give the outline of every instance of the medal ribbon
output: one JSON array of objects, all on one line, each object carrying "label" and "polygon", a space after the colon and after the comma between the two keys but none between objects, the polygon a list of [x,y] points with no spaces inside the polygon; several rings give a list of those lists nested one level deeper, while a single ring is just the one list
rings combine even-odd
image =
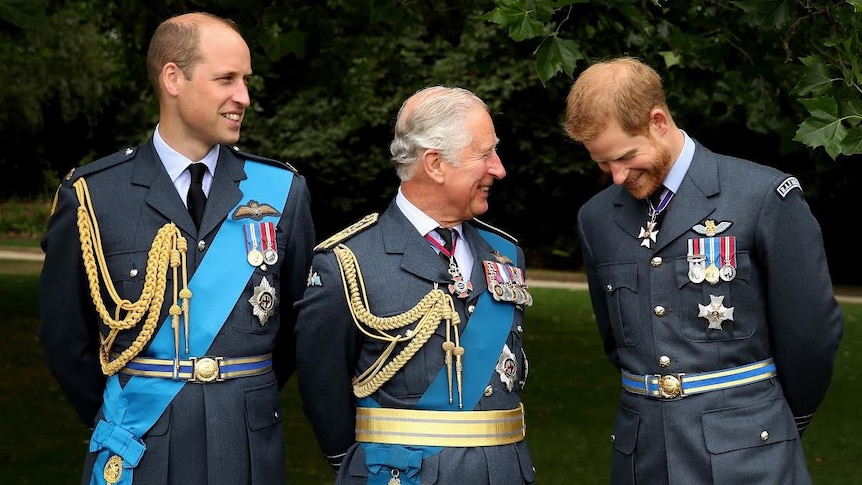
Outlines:
[{"label": "medal ribbon", "polygon": [[261,225],[261,230],[263,249],[266,250],[270,249],[274,250],[276,246],[275,243],[275,226],[273,222],[262,222]]},{"label": "medal ribbon", "polygon": [[721,239],[720,252],[721,260],[724,264],[729,266],[736,267],[735,249],[735,236],[724,236],[719,239]]},{"label": "medal ribbon", "polygon": [[457,230],[452,232],[453,238],[452,247],[451,251],[447,250],[442,244],[433,237],[430,233],[425,235],[425,239],[427,240],[443,254],[451,260],[454,256],[457,243],[458,239],[458,234]]},{"label": "medal ribbon", "polygon": [[660,200],[658,206],[654,207],[651,199],[647,198],[648,203],[649,207],[649,214],[650,220],[655,221],[656,217],[663,211],[664,211],[670,202],[674,195],[674,193],[669,189],[665,187],[660,197]]}]

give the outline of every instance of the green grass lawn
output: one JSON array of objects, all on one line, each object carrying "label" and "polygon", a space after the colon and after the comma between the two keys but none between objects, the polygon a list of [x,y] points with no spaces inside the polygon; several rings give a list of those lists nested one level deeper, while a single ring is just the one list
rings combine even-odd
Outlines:
[{"label": "green grass lawn", "polygon": [[[620,379],[601,351],[586,293],[568,290],[534,288],[535,305],[526,311],[525,346],[530,362],[530,374],[523,395],[527,417],[527,434],[537,471],[537,483],[542,485],[563,484],[608,484],[611,429]],[[0,342],[0,402],[0,484],[69,484],[78,482],[89,433],[79,422],[44,366],[44,357],[37,340],[37,284],[39,264],[0,260],[0,302],[2,338]],[[814,484],[848,484],[861,483],[862,425],[859,371],[862,367],[862,304],[844,304],[846,327],[833,382],[827,398],[805,435],[804,444]],[[309,425],[302,416],[294,378],[283,393],[289,482],[295,485],[332,483],[333,474],[320,454]]]}]

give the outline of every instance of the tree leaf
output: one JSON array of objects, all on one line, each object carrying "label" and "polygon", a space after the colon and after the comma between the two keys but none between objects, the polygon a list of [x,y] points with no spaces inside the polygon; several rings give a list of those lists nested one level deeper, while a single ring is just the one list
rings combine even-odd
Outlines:
[{"label": "tree leaf", "polygon": [[536,68],[540,79],[544,85],[555,75],[559,72],[564,72],[569,78],[573,78],[574,68],[577,62],[584,58],[576,42],[568,39],[562,39],[554,35],[546,38],[542,43],[536,53]]}]

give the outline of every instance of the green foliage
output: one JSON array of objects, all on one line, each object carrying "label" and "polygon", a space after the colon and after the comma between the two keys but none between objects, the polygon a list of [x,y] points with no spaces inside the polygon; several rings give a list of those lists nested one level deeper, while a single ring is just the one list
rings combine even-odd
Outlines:
[{"label": "green foliage", "polygon": [[13,199],[8,201],[0,201],[0,235],[9,235],[19,237],[38,237],[45,229],[50,211],[50,205],[43,202],[21,201]]},{"label": "green foliage", "polygon": [[[722,69],[715,74],[729,81],[724,89],[713,91],[709,101],[735,104],[748,112],[750,130],[768,132],[777,128],[766,104],[752,96],[741,95],[739,103],[720,98],[723,93],[745,93],[748,79],[766,80],[763,99],[773,103],[780,95],[793,95],[809,112],[792,139],[812,148],[823,147],[832,160],[841,155],[862,154],[859,102],[862,84],[859,30],[862,23],[860,0],[829,1],[742,0],[738,1],[692,2],[688,5],[662,6],[659,0],[637,7],[638,2],[624,0],[579,2],[546,0],[496,0],[494,8],[480,18],[507,29],[509,38],[518,42],[543,37],[536,52],[537,75],[543,84],[562,71],[571,79],[578,62],[586,57],[584,52],[602,52],[597,57],[633,52],[644,58],[659,53],[664,60],[665,68],[700,69],[712,70],[707,63],[715,64]],[[720,61],[728,57],[720,52],[720,47],[731,47],[747,63],[756,66],[761,74],[752,78],[746,65]],[[592,17],[587,9],[596,10],[603,7],[607,11],[595,22],[586,23],[578,20]],[[620,35],[627,31],[621,41],[601,42],[612,32]],[[827,111],[820,109],[826,98],[831,99],[838,109]],[[783,79],[801,79],[795,88],[789,88]],[[595,42],[613,45],[610,49],[594,49]],[[576,3],[584,4],[582,8],[574,9]]]}]

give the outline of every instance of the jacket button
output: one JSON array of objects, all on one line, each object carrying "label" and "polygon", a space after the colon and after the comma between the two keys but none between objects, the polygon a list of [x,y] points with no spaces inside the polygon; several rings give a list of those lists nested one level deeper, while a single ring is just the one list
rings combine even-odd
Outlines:
[{"label": "jacket button", "polygon": [[664,368],[668,367],[671,363],[671,359],[667,356],[661,356],[658,361],[660,367]]},{"label": "jacket button", "polygon": [[666,309],[662,306],[656,306],[653,311],[656,316],[663,317],[666,313]]},{"label": "jacket button", "polygon": [[656,257],[652,258],[650,263],[652,267],[657,268],[662,266],[663,261],[661,257]]}]

